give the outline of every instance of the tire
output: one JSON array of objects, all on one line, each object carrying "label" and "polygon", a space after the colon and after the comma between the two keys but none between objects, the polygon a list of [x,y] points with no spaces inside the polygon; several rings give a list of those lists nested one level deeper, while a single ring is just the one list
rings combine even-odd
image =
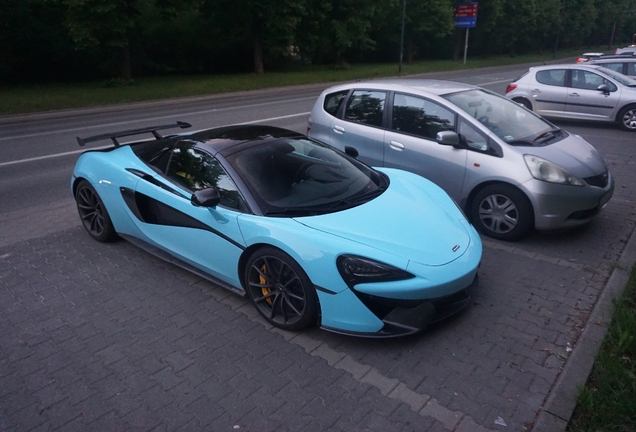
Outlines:
[{"label": "tire", "polygon": [[626,107],[625,107],[620,111],[618,115],[617,120],[620,126],[623,130],[632,131],[632,132],[636,131],[636,105],[631,105]]},{"label": "tire", "polygon": [[526,108],[531,111],[532,111],[532,107],[530,103],[527,99],[519,98],[515,99],[513,99],[513,101]]},{"label": "tire", "polygon": [[309,278],[297,262],[284,252],[271,247],[263,247],[255,252],[249,259],[245,271],[245,286],[248,296],[260,314],[270,323],[280,328],[288,330],[299,330],[318,323],[318,300],[316,292]]},{"label": "tire", "polygon": [[526,196],[519,190],[510,185],[502,184],[494,184],[486,187],[477,193],[472,202],[470,213],[472,222],[478,231],[492,238],[509,241],[518,239],[527,233],[533,225],[534,216],[532,206]]},{"label": "tire", "polygon": [[109,215],[101,199],[91,184],[85,180],[81,180],[76,188],[75,198],[79,215],[83,225],[90,236],[94,239],[101,242],[109,242],[117,239],[117,235]]}]

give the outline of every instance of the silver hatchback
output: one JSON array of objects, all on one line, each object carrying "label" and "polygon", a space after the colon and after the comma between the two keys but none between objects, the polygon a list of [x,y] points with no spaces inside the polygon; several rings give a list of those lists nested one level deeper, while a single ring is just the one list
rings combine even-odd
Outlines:
[{"label": "silver hatchback", "polygon": [[532,228],[544,230],[579,226],[587,222],[605,206],[613,194],[614,182],[602,158],[592,146],[580,137],[560,129],[532,112],[497,94],[478,87],[448,81],[399,79],[359,82],[332,87],[324,91],[316,101],[309,118],[308,135],[354,155],[370,165],[405,169],[426,177],[444,189],[467,214],[477,229],[488,236],[504,240],[516,240]]},{"label": "silver hatchback", "polygon": [[607,68],[602,65],[576,63],[534,67],[509,85],[505,96],[545,117],[615,122],[624,130],[636,131],[636,80]]}]

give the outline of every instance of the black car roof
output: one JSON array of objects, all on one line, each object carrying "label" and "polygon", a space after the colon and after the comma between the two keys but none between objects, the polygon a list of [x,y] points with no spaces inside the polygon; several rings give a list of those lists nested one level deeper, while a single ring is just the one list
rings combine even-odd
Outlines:
[{"label": "black car roof", "polygon": [[241,144],[256,141],[267,141],[284,137],[290,137],[303,136],[297,132],[272,126],[258,125],[234,125],[205,130],[186,135],[179,136],[179,138],[197,142],[202,146],[207,147],[213,154]]}]

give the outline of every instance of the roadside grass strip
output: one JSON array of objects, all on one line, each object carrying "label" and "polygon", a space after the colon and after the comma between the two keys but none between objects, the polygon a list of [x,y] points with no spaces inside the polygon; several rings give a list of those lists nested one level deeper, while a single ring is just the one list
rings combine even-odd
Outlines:
[{"label": "roadside grass strip", "polygon": [[577,404],[568,428],[568,432],[607,431],[625,432],[636,430],[636,263],[631,270],[630,277],[623,293],[614,303],[615,309],[612,321],[606,334],[587,383],[578,393]]}]

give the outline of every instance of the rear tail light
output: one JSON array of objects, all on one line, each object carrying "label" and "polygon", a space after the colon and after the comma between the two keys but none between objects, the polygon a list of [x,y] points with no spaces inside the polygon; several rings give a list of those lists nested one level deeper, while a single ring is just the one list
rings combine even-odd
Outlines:
[{"label": "rear tail light", "polygon": [[517,88],[517,84],[512,83],[508,85],[506,89],[506,93],[510,92],[515,89]]},{"label": "rear tail light", "polygon": [[619,48],[615,49],[614,54],[618,54],[618,49]]},{"label": "rear tail light", "polygon": [[584,61],[584,58],[578,58],[577,61],[577,63],[580,63]]}]

